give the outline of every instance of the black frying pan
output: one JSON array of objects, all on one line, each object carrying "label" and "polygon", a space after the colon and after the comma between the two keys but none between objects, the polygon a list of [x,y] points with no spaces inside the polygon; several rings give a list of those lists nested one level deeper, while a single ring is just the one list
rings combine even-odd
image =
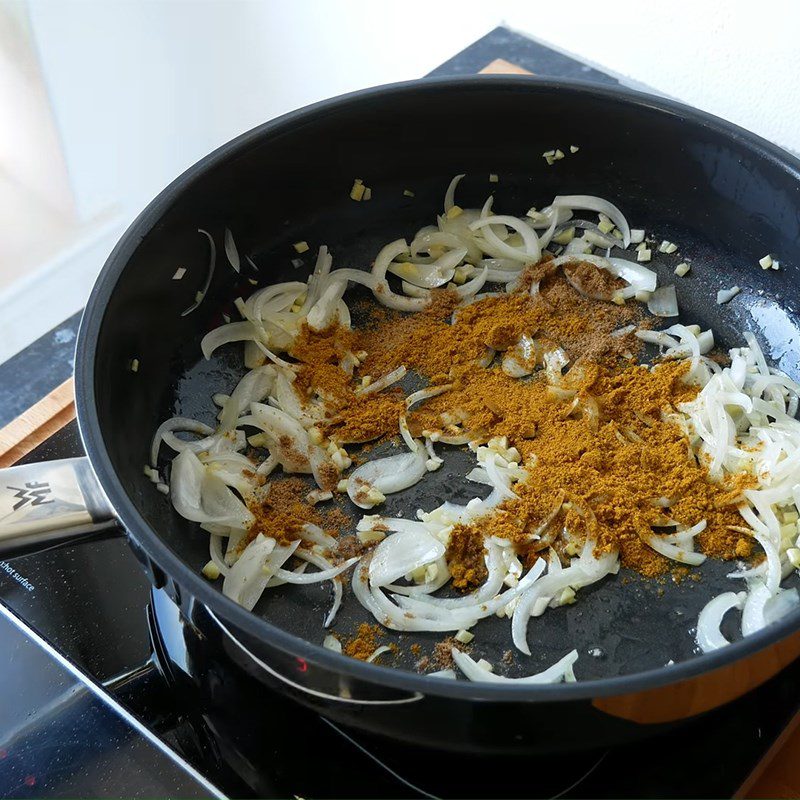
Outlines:
[{"label": "black frying pan", "polygon": [[[412,642],[427,652],[442,635],[388,636],[402,648],[392,667],[364,664],[322,649],[324,611],[330,603],[329,585],[267,591],[253,614],[239,607],[199,574],[208,557],[207,535],[178,516],[143,474],[150,437],[160,421],[176,413],[213,423],[212,393],[230,391],[242,373],[241,346],[226,346],[207,363],[199,352],[200,337],[232,310],[232,300],[264,284],[306,276],[318,245],[328,244],[336,266],[368,267],[382,245],[432,222],[451,176],[467,172],[457,194],[460,206],[475,207],[494,189],[495,207],[513,214],[544,205],[556,194],[593,193],[617,203],[632,224],[677,243],[693,265],[687,278],[674,278],[664,256],[653,253],[661,284],[675,282],[684,321],[713,327],[718,343],[726,347],[742,342],[741,331],[752,329],[777,366],[798,378],[797,278],[800,267],[800,163],[782,150],[724,121],[663,99],[624,90],[522,77],[484,77],[419,81],[363,91],[297,111],[240,136],[188,170],[153,201],[128,230],[106,263],[84,313],[76,360],[76,392],[81,431],[93,471],[154,585],[166,588],[201,635],[186,673],[212,709],[224,700],[246,705],[260,680],[275,685],[329,716],[382,733],[453,747],[509,749],[581,746],[640,734],[730,700],[770,676],[797,653],[798,611],[748,639],[709,655],[696,654],[692,629],[700,609],[712,595],[738,587],[724,577],[732,565],[709,561],[700,568],[701,582],[657,583],[622,573],[580,592],[577,604],[549,611],[529,625],[533,657],[517,656],[509,676],[538,672],[576,646],[578,683],[546,686],[485,685],[428,678],[413,670]],[[386,514],[409,514],[447,500],[464,501],[475,492],[461,488],[471,459],[453,447],[443,469],[386,503]],[[473,651],[498,665],[511,644],[509,621],[492,618],[477,626]],[[220,255],[211,291],[195,313],[181,316],[204,280],[209,243],[196,229],[212,232]],[[251,254],[259,272],[233,273],[221,253],[224,227],[232,229],[241,253]],[[334,629],[347,634],[368,617],[348,590]],[[374,189],[371,202],[354,203],[347,195],[356,175]],[[578,144],[580,151],[548,167],[541,153]],[[718,307],[715,293],[736,283],[744,289],[731,303]],[[769,251],[780,256],[781,271],[761,271],[757,260]],[[298,239],[312,245],[301,269],[290,265]],[[240,676],[222,692],[219,675]],[[171,280],[179,265],[189,270],[182,281]],[[489,172],[500,174],[499,185],[486,182]],[[736,640],[735,620],[723,632]]]}]

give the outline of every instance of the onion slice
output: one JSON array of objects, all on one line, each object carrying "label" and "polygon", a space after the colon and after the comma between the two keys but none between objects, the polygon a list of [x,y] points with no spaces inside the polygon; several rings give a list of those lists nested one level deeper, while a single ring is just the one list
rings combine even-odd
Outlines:
[{"label": "onion slice", "polygon": [[551,207],[558,208],[566,208],[570,210],[591,210],[606,215],[620,231],[623,237],[622,241],[624,247],[628,247],[630,243],[630,227],[625,217],[617,207],[605,199],[588,195],[555,196]]},{"label": "onion slice", "polygon": [[181,317],[186,316],[196,310],[205,298],[211,283],[214,273],[216,265],[216,246],[213,238],[210,233],[202,229],[198,229],[198,233],[205,235],[208,238],[210,247],[209,262],[207,269],[206,277],[203,285],[197,293],[195,302],[182,312]]},{"label": "onion slice", "polygon": [[371,508],[381,502],[385,495],[404,490],[417,483],[427,472],[426,464],[427,458],[423,448],[419,448],[416,452],[391,456],[367,462],[358,467],[351,475],[348,481],[348,496],[359,508]]},{"label": "onion slice", "polygon": [[397,532],[383,539],[373,551],[369,569],[370,585],[381,587],[389,584],[420,567],[432,563],[445,555],[445,545],[426,531],[417,529]]},{"label": "onion slice", "polygon": [[452,648],[451,652],[454,662],[469,680],[477,682],[530,684],[540,684],[557,683],[566,679],[579,656],[577,650],[573,650],[547,669],[539,673],[524,677],[515,679],[497,675],[484,669],[469,656],[456,648]]},{"label": "onion slice", "polygon": [[731,643],[721,634],[720,627],[724,615],[731,609],[741,609],[745,603],[746,593],[726,592],[715,597],[704,606],[699,615],[696,634],[696,641],[701,650],[707,653],[725,646]]}]

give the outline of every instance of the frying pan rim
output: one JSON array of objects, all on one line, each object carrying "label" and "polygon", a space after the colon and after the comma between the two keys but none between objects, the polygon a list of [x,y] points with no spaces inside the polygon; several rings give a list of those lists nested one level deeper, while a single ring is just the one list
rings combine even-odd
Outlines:
[{"label": "frying pan rim", "polygon": [[782,640],[800,627],[800,612],[795,612],[767,628],[719,650],[680,663],[616,677],[547,685],[490,684],[444,680],[348,658],[283,630],[230,600],[179,557],[143,518],[117,476],[104,441],[95,400],[95,364],[98,341],[110,297],[132,254],[174,201],[204,173],[259,141],[285,132],[293,126],[389,94],[433,94],[451,91],[530,91],[542,93],[571,92],[578,100],[587,94],[621,106],[674,116],[712,130],[748,148],[753,155],[791,174],[800,183],[800,161],[782,148],[732,123],[673,100],[622,87],[610,87],[586,81],[553,79],[532,76],[476,75],[413,80],[364,89],[327,99],[277,117],[235,137],[192,165],[161,191],[132,222],[108,257],[94,285],[83,314],[76,345],[75,390],[78,423],[84,447],[95,472],[126,533],[166,575],[242,633],[329,670],[371,683],[426,695],[498,702],[553,702],[585,700],[657,689],[724,667]]}]

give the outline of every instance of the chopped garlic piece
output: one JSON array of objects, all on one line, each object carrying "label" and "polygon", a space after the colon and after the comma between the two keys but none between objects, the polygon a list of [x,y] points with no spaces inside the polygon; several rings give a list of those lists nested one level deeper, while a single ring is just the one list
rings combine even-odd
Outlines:
[{"label": "chopped garlic piece", "polygon": [[494,183],[498,183],[499,181],[499,176],[496,174],[493,173],[489,174],[489,182]]},{"label": "chopped garlic piece", "polygon": [[340,448],[332,455],[331,459],[333,463],[341,473],[352,465],[352,461],[344,449]]},{"label": "chopped garlic piece", "polygon": [[646,249],[647,249],[647,244],[644,242],[642,242],[637,245],[636,250],[639,251]]},{"label": "chopped garlic piece", "polygon": [[466,630],[462,629],[457,632],[454,637],[458,641],[464,644],[469,644],[474,638],[474,634]]},{"label": "chopped garlic piece", "polygon": [[297,253],[303,253],[309,251],[309,244],[305,241],[301,241],[294,243],[293,247]]},{"label": "chopped garlic piece", "polygon": [[568,586],[562,592],[559,601],[561,605],[565,605],[574,603],[576,599],[576,594],[573,588]]},{"label": "chopped garlic piece", "polygon": [[348,479],[341,479],[337,484],[336,491],[340,493],[346,493],[348,490],[349,483]]},{"label": "chopped garlic piece", "polygon": [[404,196],[409,197],[415,197],[415,193],[412,190],[408,189],[404,189],[403,194]]},{"label": "chopped garlic piece", "polygon": [[179,267],[176,271],[172,277],[173,280],[181,280],[187,272],[186,268]]},{"label": "chopped garlic piece", "polygon": [[638,251],[637,256],[637,262],[649,262],[651,259],[651,250],[646,248]]},{"label": "chopped garlic piece", "polygon": [[324,438],[322,431],[316,426],[309,428],[308,433],[309,438],[313,444],[321,444]]},{"label": "chopped garlic piece", "polygon": [[208,561],[202,569],[202,573],[207,579],[211,580],[215,580],[219,578],[221,573],[218,567],[213,561]]},{"label": "chopped garlic piece", "polygon": [[674,243],[670,242],[667,247],[665,251],[666,253],[671,254],[675,253],[678,249],[678,245]]},{"label": "chopped garlic piece", "polygon": [[761,265],[762,269],[768,269],[772,267],[773,261],[772,256],[768,254],[758,260],[760,265]]},{"label": "chopped garlic piece", "polygon": [[717,292],[717,304],[723,304],[728,302],[740,293],[741,289],[737,284],[729,289],[724,289]]},{"label": "chopped garlic piece", "polygon": [[598,226],[599,230],[603,233],[610,233],[615,227],[613,223],[607,218],[600,220]]},{"label": "chopped garlic piece", "polygon": [[484,670],[488,672],[493,672],[493,665],[485,659],[481,659],[477,662],[477,666]]},{"label": "chopped garlic piece", "polygon": [[556,149],[556,150],[553,157],[555,160],[559,160],[564,159],[565,155],[563,151],[559,149]]},{"label": "chopped garlic piece", "polygon": [[466,266],[460,266],[455,269],[453,278],[453,282],[458,285],[462,285],[466,282],[468,278],[469,270]]},{"label": "chopped garlic piece", "polygon": [[357,531],[356,536],[362,544],[369,544],[382,541],[386,535],[385,531],[375,530],[365,530],[363,531]]},{"label": "chopped garlic piece", "polygon": [[579,146],[571,145],[569,147],[570,152],[573,153],[573,154],[578,152],[579,150]]},{"label": "chopped garlic piece", "polygon": [[566,229],[557,235],[553,237],[552,241],[560,244],[565,245],[572,241],[575,235],[575,227],[571,227]]},{"label": "chopped garlic piece", "polygon": [[634,244],[638,244],[643,242],[645,237],[645,231],[642,229],[631,229],[630,234],[630,241]]},{"label": "chopped garlic piece", "polygon": [[371,187],[366,187],[365,192],[364,190],[363,201],[367,201],[371,200],[372,194],[372,192]]},{"label": "chopped garlic piece", "polygon": [[137,358],[133,358],[130,363],[130,371],[135,373],[138,372],[139,368],[139,359]]},{"label": "chopped garlic piece", "polygon": [[342,644],[334,635],[328,634],[323,641],[323,647],[327,649],[333,650],[334,652],[341,653],[342,651]]},{"label": "chopped garlic piece", "polygon": [[306,498],[307,502],[312,505],[329,500],[333,498],[333,493],[329,491],[323,491],[319,489],[314,489],[307,493]]},{"label": "chopped garlic piece", "polygon": [[681,277],[685,276],[690,270],[690,266],[686,263],[682,262],[675,268],[674,273]]},{"label": "chopped garlic piece", "polygon": [[350,192],[350,198],[356,201],[361,201],[364,196],[366,188],[363,183],[361,179],[355,179],[355,180]]},{"label": "chopped garlic piece", "polygon": [[649,301],[652,296],[652,292],[640,290],[635,293],[635,299],[639,302],[645,303]]},{"label": "chopped garlic piece", "polygon": [[446,215],[448,219],[452,219],[456,218],[462,214],[464,210],[460,206],[454,205],[448,210]]},{"label": "chopped garlic piece", "polygon": [[796,548],[790,548],[786,554],[788,559],[792,565],[796,568],[800,568],[800,549]]},{"label": "chopped garlic piece", "polygon": [[620,291],[616,291],[612,296],[612,302],[618,305],[625,305],[625,297]]},{"label": "chopped garlic piece", "polygon": [[771,266],[772,270],[776,270],[780,269],[780,262],[776,260],[774,260]]},{"label": "chopped garlic piece", "polygon": [[[386,497],[380,490],[372,486],[367,486],[362,492],[362,488],[359,488],[359,492],[358,499],[367,507],[373,507],[385,501]],[[424,580],[424,568],[422,575]]]},{"label": "chopped garlic piece", "polygon": [[780,530],[782,538],[785,538],[790,540],[797,535],[797,529],[795,524],[791,523],[786,523],[781,526]]}]

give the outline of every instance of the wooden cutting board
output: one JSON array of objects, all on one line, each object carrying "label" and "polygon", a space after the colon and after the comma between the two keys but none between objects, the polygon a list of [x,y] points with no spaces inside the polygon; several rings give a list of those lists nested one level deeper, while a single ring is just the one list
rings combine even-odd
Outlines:
[{"label": "wooden cutting board", "polygon": [[[0,430],[0,467],[10,466],[45,441],[75,417],[74,390],[73,378],[70,378],[17,418]],[[800,713],[787,727],[737,793],[738,798],[800,798]],[[487,74],[533,74],[527,70],[502,59],[496,59],[479,72]]]}]

